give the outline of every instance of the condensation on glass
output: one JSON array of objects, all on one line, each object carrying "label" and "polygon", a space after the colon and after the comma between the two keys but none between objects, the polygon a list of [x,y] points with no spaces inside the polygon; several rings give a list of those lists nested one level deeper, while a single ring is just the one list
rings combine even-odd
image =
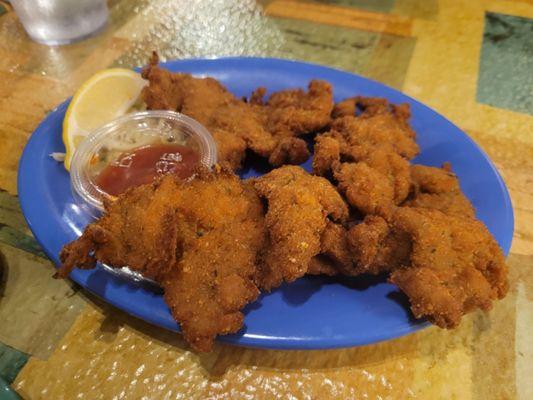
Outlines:
[{"label": "condensation on glass", "polygon": [[29,36],[37,42],[49,45],[56,45],[67,44],[90,36],[101,30],[106,24],[108,17],[108,8],[105,0],[11,0],[14,9]]}]

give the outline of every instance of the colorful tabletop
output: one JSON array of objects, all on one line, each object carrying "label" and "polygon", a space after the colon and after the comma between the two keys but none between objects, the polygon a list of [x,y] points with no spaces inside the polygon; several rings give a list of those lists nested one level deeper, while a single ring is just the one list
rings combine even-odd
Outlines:
[{"label": "colorful tabletop", "polygon": [[[69,46],[49,47],[30,41],[8,2],[0,1],[0,399],[18,396],[29,399],[122,398],[126,399],[223,398],[350,398],[388,398],[533,399],[532,369],[533,347],[530,331],[533,321],[533,63],[533,4],[527,0],[455,0],[307,0],[237,1],[109,0],[110,23],[99,35]],[[457,331],[447,331],[434,327],[395,340],[367,346],[335,350],[293,351],[248,349],[219,343],[211,354],[194,354],[178,335],[137,320],[91,296],[69,281],[52,280],[53,267],[25,225],[17,197],[17,166],[24,145],[39,122],[95,71],[112,66],[132,67],[144,64],[154,48],[165,59],[248,55],[297,59],[335,67],[383,82],[430,106],[462,128],[484,149],[497,166],[509,188],[515,211],[515,234],[509,258],[511,293],[488,314],[474,313],[465,318]]]}]

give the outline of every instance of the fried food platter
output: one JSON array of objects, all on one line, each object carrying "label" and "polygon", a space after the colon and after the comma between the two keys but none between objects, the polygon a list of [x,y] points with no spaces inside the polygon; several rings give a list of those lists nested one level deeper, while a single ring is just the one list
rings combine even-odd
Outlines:
[{"label": "fried food platter", "polygon": [[[335,102],[353,96],[384,97],[392,103],[409,103],[412,112],[411,125],[416,133],[421,152],[413,161],[419,164],[437,166],[450,161],[461,184],[461,189],[475,207],[477,216],[493,235],[505,254],[509,252],[513,231],[513,212],[508,192],[500,175],[483,151],[460,129],[428,107],[391,88],[359,76],[330,68],[296,61],[260,58],[222,58],[206,60],[197,59],[166,62],[160,65],[173,72],[186,72],[198,76],[211,76],[223,83],[236,97],[247,96],[257,87],[266,86],[270,92],[296,87],[305,88],[311,79],[322,79],[332,83]],[[406,298],[381,275],[349,277],[306,276],[290,284],[284,284],[259,298],[244,309],[244,327],[239,333],[218,337],[220,341],[252,347],[290,349],[311,349],[345,347],[368,344],[401,336],[428,326],[427,321],[414,319],[409,311]],[[60,264],[58,255],[63,245],[77,238],[90,221],[73,199],[68,173],[62,166],[49,157],[50,153],[63,151],[61,139],[61,125],[68,104],[67,100],[49,114],[34,132],[25,149],[19,165],[19,193],[22,209],[32,231],[46,253],[56,264]],[[180,327],[172,317],[158,287],[126,270],[116,270],[100,267],[93,270],[74,270],[69,277],[86,289],[126,312],[151,323],[178,332]],[[258,159],[249,159],[239,175],[243,178],[261,176],[270,168]],[[312,158],[301,166],[311,172]]]}]

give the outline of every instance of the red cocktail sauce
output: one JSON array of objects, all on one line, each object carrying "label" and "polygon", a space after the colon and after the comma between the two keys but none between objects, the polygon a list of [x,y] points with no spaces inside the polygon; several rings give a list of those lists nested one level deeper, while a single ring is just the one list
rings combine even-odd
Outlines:
[{"label": "red cocktail sauce", "polygon": [[113,162],[104,168],[95,178],[95,182],[102,190],[111,195],[116,196],[122,193],[128,188],[153,182],[154,178],[170,173],[172,173],[183,179],[190,177],[193,173],[195,167],[199,165],[200,159],[198,152],[186,146],[170,144],[155,144],[136,148],[122,154]]}]

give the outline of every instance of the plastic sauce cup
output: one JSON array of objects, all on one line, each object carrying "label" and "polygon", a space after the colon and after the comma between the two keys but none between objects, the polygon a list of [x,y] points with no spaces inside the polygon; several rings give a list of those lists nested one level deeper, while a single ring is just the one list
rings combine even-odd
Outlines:
[{"label": "plastic sauce cup", "polygon": [[145,111],[122,116],[93,131],[78,147],[73,156],[70,172],[73,194],[79,206],[85,209],[93,216],[97,216],[104,208],[104,201],[113,201],[116,197],[108,193],[97,184],[99,174],[109,165],[116,165],[120,160],[121,155],[137,149],[149,146],[166,145],[180,145],[191,149],[198,153],[199,163],[211,168],[217,161],[217,150],[215,141],[206,128],[193,119],[177,112],[169,111]]}]

